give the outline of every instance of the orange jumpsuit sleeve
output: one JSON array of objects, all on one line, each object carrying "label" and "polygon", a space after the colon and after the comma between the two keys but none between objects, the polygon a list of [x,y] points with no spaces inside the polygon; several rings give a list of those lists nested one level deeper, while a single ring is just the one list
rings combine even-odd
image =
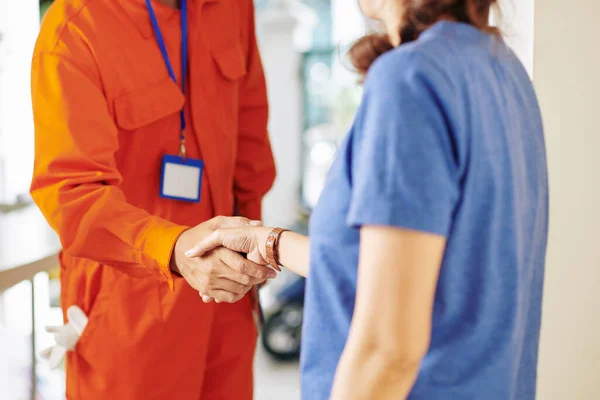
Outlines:
[{"label": "orange jumpsuit sleeve", "polygon": [[247,73],[240,87],[238,149],[234,180],[234,191],[237,213],[248,218],[257,220],[261,218],[261,207],[262,199],[272,186],[275,178],[275,164],[267,132],[268,108],[265,78],[256,40],[255,31],[254,8],[251,0],[245,0],[243,6],[247,8],[243,14],[248,16],[248,20],[245,25],[249,28],[241,34],[245,40],[247,48]]},{"label": "orange jumpsuit sleeve", "polygon": [[64,55],[48,52],[34,55],[31,84],[35,131],[35,159],[31,193],[34,200],[60,238],[64,251],[70,255],[121,268],[130,275],[147,275],[149,268],[172,286],[169,264],[172,251],[177,238],[186,228],[153,215],[128,203],[119,186],[123,179],[117,168],[114,155],[118,148],[118,130],[110,114],[97,70],[89,65],[83,67]]}]

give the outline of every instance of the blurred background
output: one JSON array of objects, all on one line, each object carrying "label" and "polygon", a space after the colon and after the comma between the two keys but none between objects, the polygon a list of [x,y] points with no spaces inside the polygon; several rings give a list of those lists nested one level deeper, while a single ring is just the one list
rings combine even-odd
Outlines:
[{"label": "blurred background", "polygon": [[[600,14],[599,3],[593,0],[572,0],[567,4],[558,0],[504,0],[502,16],[492,16],[525,65],[538,91],[546,126],[551,190],[551,225],[539,376],[539,400],[569,399],[586,400],[600,399],[600,386],[596,383],[600,366],[600,297],[595,289],[600,282],[600,248],[597,244],[600,221],[600,164],[596,155],[600,144],[596,118],[600,85],[600,30],[594,18]],[[356,0],[255,0],[258,36],[269,90],[270,116],[269,128],[279,173],[275,185],[265,200],[265,222],[306,233],[309,214],[316,202],[340,140],[344,137],[362,94],[345,56],[350,43],[375,26],[361,16]],[[62,325],[57,264],[58,241],[32,205],[27,194],[32,171],[33,139],[29,82],[30,58],[40,22],[51,0],[0,0],[0,400],[64,399],[64,369],[51,370],[36,354],[51,344],[51,337],[43,331],[46,325]],[[304,281],[285,275],[262,290],[261,299],[268,319],[256,359],[257,400],[299,399],[298,364]]]}]

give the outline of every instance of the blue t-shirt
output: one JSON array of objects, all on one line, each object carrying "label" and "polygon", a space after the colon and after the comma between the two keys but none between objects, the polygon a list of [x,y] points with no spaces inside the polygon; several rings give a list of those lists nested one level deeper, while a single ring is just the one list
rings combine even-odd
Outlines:
[{"label": "blue t-shirt", "polygon": [[545,147],[541,117],[533,87],[522,64],[502,40],[462,23],[439,22],[414,41],[380,56],[366,78],[363,100],[354,123],[339,152],[310,223],[311,269],[307,284],[301,365],[303,400],[328,400],[336,368],[348,335],[355,302],[359,245],[359,227],[365,225],[381,225],[419,230],[446,236],[447,244],[435,297],[431,343],[409,400],[534,400],[548,219],[548,195]]}]

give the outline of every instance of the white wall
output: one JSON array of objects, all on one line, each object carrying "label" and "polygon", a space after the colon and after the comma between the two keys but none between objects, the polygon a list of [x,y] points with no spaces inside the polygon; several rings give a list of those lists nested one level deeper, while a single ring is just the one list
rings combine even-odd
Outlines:
[{"label": "white wall", "polygon": [[519,57],[525,66],[530,76],[533,77],[534,52],[534,0],[500,0],[500,4],[501,16],[492,14],[492,22],[500,27],[504,38],[506,42],[515,52]]},{"label": "white wall", "polygon": [[539,371],[539,400],[600,400],[600,154],[600,26],[598,22],[600,3],[596,0],[537,0],[535,7],[535,48],[534,81],[541,105],[546,133],[550,179],[550,237],[547,262]]},{"label": "white wall", "polygon": [[300,191],[301,171],[302,90],[300,80],[300,55],[294,45],[294,33],[299,21],[285,2],[275,2],[279,6],[261,10],[257,15],[257,25],[259,29],[259,45],[267,82],[269,105],[269,131],[277,168],[277,177],[272,189],[265,198],[263,204],[263,219],[268,226],[290,226],[296,219]]}]

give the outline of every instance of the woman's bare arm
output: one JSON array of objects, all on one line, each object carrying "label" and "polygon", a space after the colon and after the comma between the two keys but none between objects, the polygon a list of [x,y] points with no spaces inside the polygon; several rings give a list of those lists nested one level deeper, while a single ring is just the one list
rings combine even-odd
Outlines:
[{"label": "woman's bare arm", "polygon": [[444,237],[427,233],[396,228],[367,226],[361,229],[360,255],[356,304],[349,337],[337,370],[331,400],[390,400],[405,399],[409,394],[418,374],[420,364],[429,347],[434,297],[446,241]]}]

